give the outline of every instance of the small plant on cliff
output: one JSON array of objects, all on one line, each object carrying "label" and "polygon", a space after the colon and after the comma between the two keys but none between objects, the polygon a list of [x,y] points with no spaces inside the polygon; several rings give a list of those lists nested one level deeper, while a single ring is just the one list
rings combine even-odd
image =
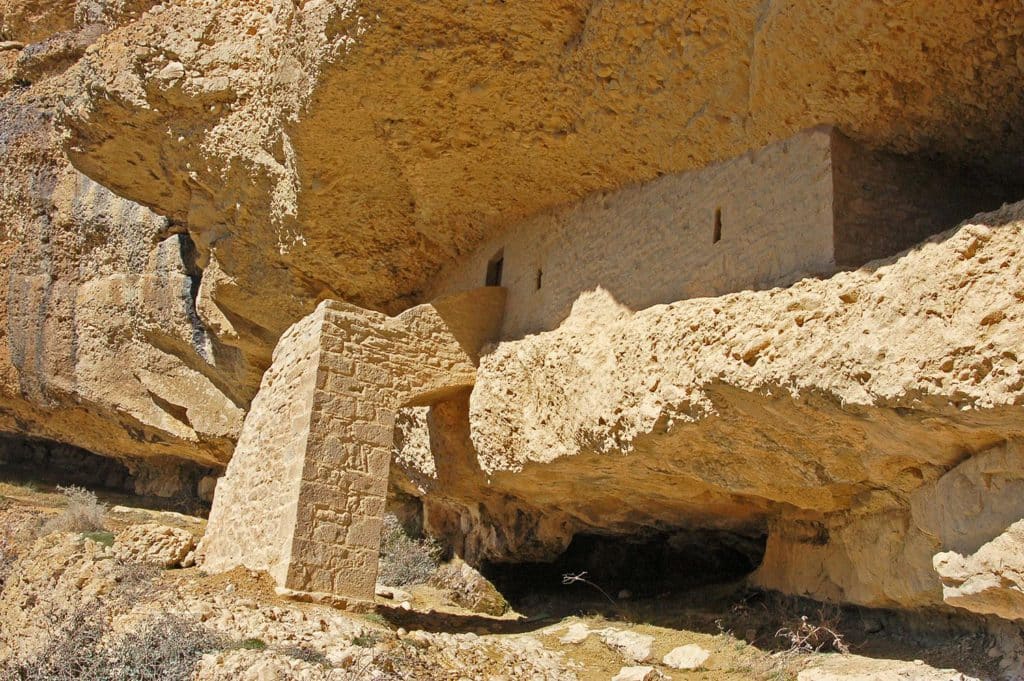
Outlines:
[{"label": "small plant on cliff", "polygon": [[87,533],[104,531],[105,527],[106,506],[98,502],[96,495],[92,492],[77,486],[57,487],[67,500],[65,510],[59,515],[46,522],[40,531],[43,535],[55,532],[76,532]]},{"label": "small plant on cliff", "polygon": [[394,514],[387,514],[384,519],[384,524],[381,540],[381,550],[379,580],[382,584],[389,586],[399,586],[425,582],[438,567],[442,552],[441,546],[435,541],[429,538],[416,538],[409,535]]}]

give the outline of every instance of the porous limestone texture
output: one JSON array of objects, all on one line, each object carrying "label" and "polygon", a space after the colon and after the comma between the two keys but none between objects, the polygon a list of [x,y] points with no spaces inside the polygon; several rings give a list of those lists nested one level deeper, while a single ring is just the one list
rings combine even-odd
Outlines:
[{"label": "porous limestone texture", "polygon": [[117,533],[113,546],[114,554],[123,561],[130,561],[157,565],[163,568],[180,567],[196,544],[196,537],[185,530],[155,523],[144,523],[131,526],[125,530]]},{"label": "porous limestone texture", "polygon": [[[467,256],[498,230],[591,194],[732,158],[819,124],[834,124],[865,148],[931,156],[1009,176],[1019,170],[1024,146],[1024,26],[1018,0],[850,0],[495,3],[329,0],[181,0],[177,2],[0,0],[0,279],[0,429],[68,443],[111,456],[141,458],[157,472],[141,477],[166,494],[181,480],[175,461],[224,466],[281,334],[331,297],[394,314],[428,297],[441,269]],[[427,468],[393,467],[395,488],[423,497],[424,523],[472,561],[551,558],[578,532],[631,533],[691,526],[770,537],[758,583],[800,593],[881,605],[938,604],[942,593],[929,556],[953,546],[919,528],[909,499],[972,456],[1018,452],[1021,380],[1020,207],[1014,207],[887,263],[792,287],[630,310],[601,288],[581,295],[558,330],[495,347],[483,360],[478,388],[439,393],[428,413],[406,412],[407,441],[418,445],[402,463],[436,457]],[[257,504],[229,487],[216,495],[239,499],[240,512]]]},{"label": "porous limestone texture", "polygon": [[1003,187],[995,181],[932,162],[869,151],[855,144],[834,128],[821,126],[735,159],[612,192],[594,194],[577,203],[535,216],[498,232],[478,250],[438,277],[435,294],[471,289],[486,283],[499,283],[509,291],[502,339],[512,339],[558,327],[582,293],[601,288],[630,311],[687,299],[788,284],[812,274],[823,274],[894,254],[981,211],[990,210],[1024,195],[1024,187]]},{"label": "porous limestone texture", "polygon": [[201,277],[191,240],[165,218],[119,196],[72,168],[61,147],[62,133],[56,129],[57,103],[64,93],[58,77],[98,36],[153,2],[0,2],[0,32],[27,46],[2,52],[0,62],[0,232],[0,430],[70,444],[122,460],[134,473],[139,493],[180,494],[191,476],[180,474],[180,461],[221,468],[228,460],[260,372],[209,335],[196,317],[194,296]]},{"label": "porous limestone texture", "polygon": [[1024,519],[1009,526],[1006,530],[972,554],[965,556],[953,551],[938,554],[934,557],[933,564],[942,581],[943,589],[943,599],[946,603],[978,613],[996,615],[1005,619],[1024,621]]},{"label": "porous limestone texture", "polygon": [[[3,144],[0,274],[9,285],[0,305],[0,429],[59,440],[109,455],[192,460],[223,467],[279,336],[327,297],[395,313],[423,299],[441,268],[457,261],[498,230],[581,197],[728,159],[818,124],[835,124],[864,146],[985,164],[999,174],[1018,169],[1024,138],[1021,116],[1022,21],[1015,0],[892,3],[883,0],[698,2],[537,4],[330,0],[192,0],[159,4],[146,0],[1,0],[0,9],[0,81]],[[106,189],[71,172],[61,147],[63,133],[75,166]]]},{"label": "porous limestone texture", "polygon": [[97,43],[67,78],[70,154],[77,167],[121,194],[189,226],[211,280],[199,315],[256,352],[328,296],[395,313],[421,294],[439,268],[472,251],[492,230],[587,195],[728,159],[820,124],[834,124],[868,146],[979,162],[1008,171],[1019,169],[1024,133],[1021,117],[1024,26],[1016,0],[930,2],[721,0],[605,3],[577,0],[561,3],[319,1],[190,0],[163,4]]},{"label": "porous limestone texture", "polygon": [[504,291],[491,286],[412,308],[393,318],[347,304],[327,301],[287,332],[275,351],[274,361],[246,419],[241,437],[225,477],[220,481],[202,548],[204,570],[223,571],[239,565],[267,570],[281,587],[296,591],[322,593],[363,600],[373,600],[396,411],[400,406],[432,404],[473,384],[479,347],[496,337],[503,309]]},{"label": "porous limestone texture", "polygon": [[[602,290],[582,296],[559,329],[500,344],[482,357],[472,394],[435,407],[425,420],[436,459],[433,476],[424,474],[402,489],[423,495],[425,527],[454,541],[458,552],[472,560],[551,559],[579,532],[641,534],[665,527],[699,527],[768,538],[763,564],[753,577],[761,586],[833,600],[892,608],[942,604],[941,584],[930,566],[933,554],[950,549],[971,553],[1024,514],[1021,486],[1024,389],[1024,259],[1024,203],[977,217],[896,257],[822,280],[806,279],[787,288],[684,301],[633,312]],[[460,485],[442,485],[442,461],[463,467]]]},{"label": "porous limestone texture", "polygon": [[0,657],[6,657],[15,651],[27,657],[36,652],[46,644],[54,622],[83,608],[96,608],[100,601],[115,590],[120,579],[120,567],[114,558],[112,549],[73,533],[53,533],[40,538],[14,562],[0,595]]}]

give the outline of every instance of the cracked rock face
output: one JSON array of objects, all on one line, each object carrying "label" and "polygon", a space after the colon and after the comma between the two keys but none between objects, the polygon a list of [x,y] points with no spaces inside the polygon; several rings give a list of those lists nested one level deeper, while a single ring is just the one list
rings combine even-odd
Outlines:
[{"label": "cracked rock face", "polygon": [[[70,443],[112,456],[224,466],[279,335],[327,297],[395,313],[417,301],[437,273],[497,229],[591,193],[707,165],[822,123],[836,125],[860,144],[1014,173],[1024,150],[1024,23],[1017,0],[857,1],[476,3],[355,0],[183,0],[179,2],[0,0],[0,278],[0,429]],[[943,596],[930,556],[950,549],[969,556],[1013,521],[1016,472],[991,463],[1020,456],[1022,393],[1022,207],[1017,204],[914,249],[902,257],[788,288],[687,301],[630,313],[599,290],[583,296],[560,329],[497,346],[481,363],[476,389],[406,418],[394,486],[423,499],[425,525],[473,560],[551,559],[579,532],[630,534],[692,526],[769,540],[757,582],[774,588],[872,605],[931,606]],[[1008,501],[997,511],[968,503],[989,479],[998,479]]]},{"label": "cracked rock face", "polygon": [[195,290],[200,278],[192,242],[156,213],[119,196],[74,169],[65,157],[56,125],[59,74],[105,31],[139,13],[145,3],[7,3],[0,5],[0,30],[25,47],[0,52],[0,153],[4,158],[0,177],[0,430],[67,443],[124,460],[137,475],[139,493],[173,494],[182,492],[177,469],[183,460],[205,467],[221,467],[230,456],[258,372],[237,353],[210,336],[195,314]]}]

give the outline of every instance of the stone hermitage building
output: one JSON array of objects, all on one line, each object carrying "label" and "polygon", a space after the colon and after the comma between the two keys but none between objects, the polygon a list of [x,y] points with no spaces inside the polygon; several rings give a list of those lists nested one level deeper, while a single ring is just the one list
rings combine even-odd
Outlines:
[{"label": "stone hermitage building", "polygon": [[786,284],[804,276],[823,275],[895,253],[999,201],[998,188],[955,169],[937,170],[936,164],[861,148],[832,128],[815,128],[760,150],[695,171],[588,197],[576,204],[535,216],[502,232],[439,277],[429,301],[394,317],[329,300],[286,332],[277,345],[224,478],[219,483],[202,549],[206,571],[224,571],[240,565],[269,571],[281,589],[364,601],[373,598],[396,412],[400,407],[432,405],[474,385],[478,357],[486,344],[557,328],[580,293],[600,287],[633,311],[683,299]]}]

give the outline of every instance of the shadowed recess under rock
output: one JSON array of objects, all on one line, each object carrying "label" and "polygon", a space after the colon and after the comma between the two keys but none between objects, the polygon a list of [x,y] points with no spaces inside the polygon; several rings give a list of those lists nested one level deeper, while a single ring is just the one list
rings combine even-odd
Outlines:
[{"label": "shadowed recess under rock", "polygon": [[[611,601],[626,600],[635,597],[654,597],[715,584],[735,582],[745,577],[760,565],[764,552],[766,535],[747,536],[730,532],[697,529],[661,532],[653,535],[628,537],[579,534],[573,538],[565,552],[552,561],[514,564],[490,563],[482,571],[512,601],[539,593],[566,589],[585,603],[600,598],[602,589]],[[569,584],[563,584],[564,575],[581,575],[592,584],[571,580]]]}]

